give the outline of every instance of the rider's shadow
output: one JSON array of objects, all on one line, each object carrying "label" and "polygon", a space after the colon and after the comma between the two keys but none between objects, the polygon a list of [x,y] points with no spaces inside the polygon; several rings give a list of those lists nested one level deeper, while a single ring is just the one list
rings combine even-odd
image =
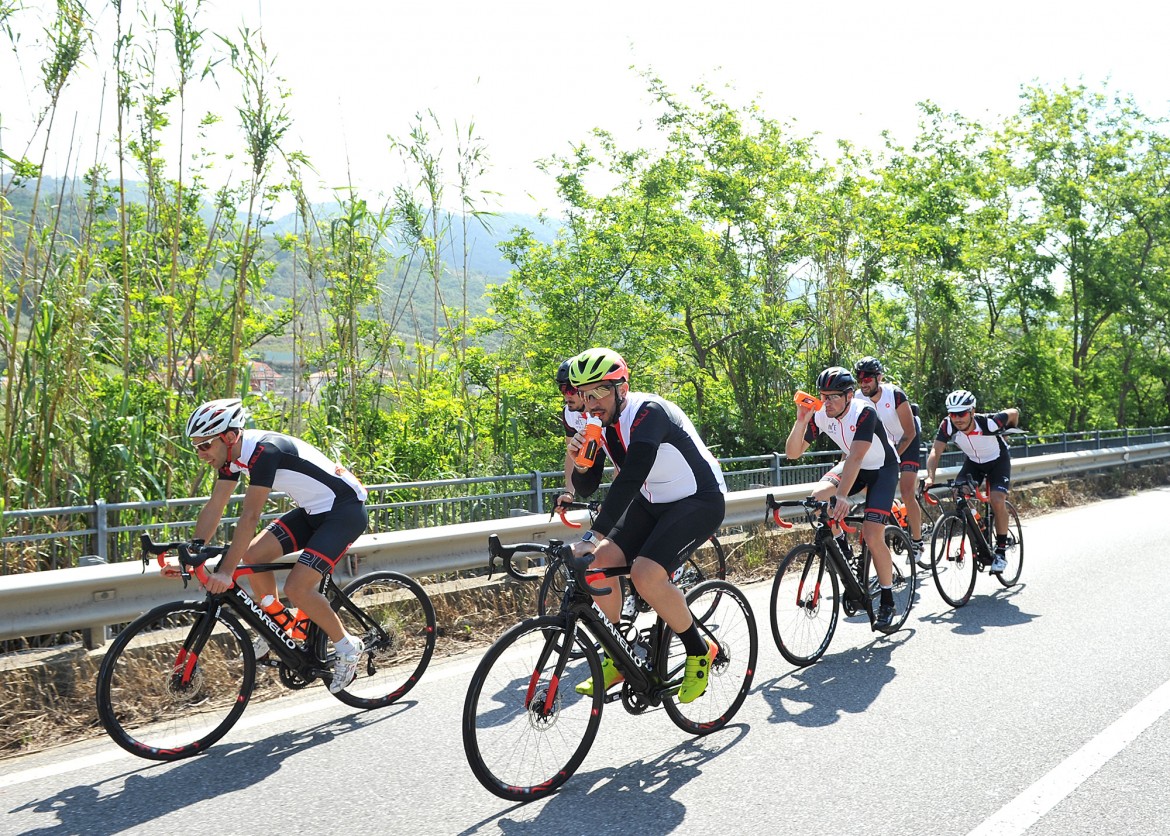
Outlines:
[{"label": "rider's shadow", "polygon": [[806,727],[824,727],[836,722],[842,714],[860,714],[874,702],[884,686],[896,675],[891,660],[894,650],[913,635],[913,630],[903,629],[889,636],[877,639],[862,649],[822,657],[820,661],[760,685],[756,691],[762,694],[772,710],[769,723],[791,723]]},{"label": "rider's shadow", "polygon": [[1029,623],[1039,616],[1021,610],[1014,600],[1027,586],[1021,583],[1009,588],[1000,588],[988,595],[973,595],[965,606],[921,617],[921,621],[950,627],[956,634],[975,635],[985,632],[989,628],[1011,627]]},{"label": "rider's shadow", "polygon": [[[506,818],[507,812],[522,808],[512,808],[492,820],[480,822],[463,832],[469,834],[493,823],[500,833],[521,836],[555,836],[562,833],[603,832],[606,822],[622,830],[652,836],[676,832],[684,824],[686,805],[672,797],[680,787],[702,774],[701,765],[743,740],[748,730],[746,725],[739,724],[728,726],[707,736],[691,739],[649,760],[638,761],[619,767],[577,772],[540,810],[534,818],[521,820]],[[597,819],[592,822],[582,818],[584,811],[601,811],[605,814],[596,813]]]},{"label": "rider's shadow", "polygon": [[[105,836],[128,831],[198,802],[220,797],[235,790],[249,788],[280,770],[285,758],[308,750],[346,733],[386,719],[393,714],[357,714],[332,720],[309,729],[285,733],[248,743],[214,745],[206,752],[175,764],[154,764],[96,783],[85,783],[64,789],[50,797],[29,803],[11,811],[33,810],[38,813],[56,814],[57,823],[24,832],[24,836],[66,835]],[[105,786],[119,781],[124,775],[125,779],[116,791],[103,792]]]}]

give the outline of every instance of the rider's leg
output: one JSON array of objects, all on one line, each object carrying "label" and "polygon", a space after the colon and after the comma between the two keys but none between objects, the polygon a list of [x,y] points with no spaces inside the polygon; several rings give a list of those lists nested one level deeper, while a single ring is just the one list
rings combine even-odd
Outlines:
[{"label": "rider's leg", "polygon": [[885,527],[883,523],[867,520],[863,525],[863,532],[880,585],[885,588],[891,588],[893,580],[893,575],[890,551],[885,541]]},{"label": "rider's leg", "polygon": [[346,632],[337,614],[333,609],[328,600],[319,590],[323,572],[304,563],[298,563],[290,572],[285,584],[285,592],[290,602],[321,628],[335,644],[346,636]]},{"label": "rider's leg", "polygon": [[[255,536],[251,542],[243,562],[247,564],[271,563],[283,555],[282,544],[266,529]],[[278,585],[274,572],[261,572],[247,576],[254,599],[258,601],[268,595],[278,597]]]},{"label": "rider's leg", "polygon": [[[610,621],[616,625],[620,620],[623,601],[619,577],[591,580],[590,585],[596,588],[603,588],[611,590],[608,595],[594,596],[594,601]],[[627,565],[627,559],[619,546],[611,540],[605,540],[594,552],[590,568],[596,570],[621,567]]]},{"label": "rider's leg", "polygon": [[922,538],[921,530],[922,514],[915,495],[918,482],[918,473],[914,471],[903,471],[899,478],[901,498],[906,510],[907,520],[909,524],[911,539],[916,543],[921,542]]},{"label": "rider's leg", "polygon": [[1007,496],[1006,492],[992,490],[990,497],[990,502],[994,515],[995,530],[997,535],[1007,535],[1009,527],[1009,522],[1006,507],[1006,502]]}]

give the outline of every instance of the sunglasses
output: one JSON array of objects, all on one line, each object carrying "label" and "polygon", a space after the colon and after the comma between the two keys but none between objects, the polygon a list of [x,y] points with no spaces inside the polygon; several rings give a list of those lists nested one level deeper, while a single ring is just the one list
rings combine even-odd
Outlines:
[{"label": "sunglasses", "polygon": [[563,395],[574,395],[578,394],[578,389],[570,384],[558,384],[558,388]]},{"label": "sunglasses", "polygon": [[973,414],[971,409],[966,410],[957,412],[953,412],[953,411],[949,413],[951,417],[960,417],[967,416]]},{"label": "sunglasses", "polygon": [[603,384],[591,390],[586,391],[582,390],[581,395],[587,401],[599,401],[605,398],[611,392],[616,388],[613,384]]},{"label": "sunglasses", "polygon": [[876,376],[872,374],[860,374],[857,378],[859,382],[863,382],[876,379]]},{"label": "sunglasses", "polygon": [[850,397],[850,393],[846,392],[835,393],[820,392],[822,400],[829,402],[836,402],[834,401],[845,399]]},{"label": "sunglasses", "polygon": [[205,452],[210,449],[210,448],[217,439],[218,438],[213,438],[206,441],[193,445],[195,450],[198,452]]}]

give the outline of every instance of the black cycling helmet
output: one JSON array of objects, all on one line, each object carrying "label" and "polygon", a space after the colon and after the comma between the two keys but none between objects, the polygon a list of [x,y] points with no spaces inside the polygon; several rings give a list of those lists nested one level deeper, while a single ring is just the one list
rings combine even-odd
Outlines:
[{"label": "black cycling helmet", "polygon": [[848,369],[838,366],[833,366],[823,370],[817,378],[816,386],[819,391],[840,392],[856,389],[856,380]]},{"label": "black cycling helmet", "polygon": [[558,386],[567,386],[571,385],[569,375],[571,360],[565,360],[560,365],[556,373],[556,382]]},{"label": "black cycling helmet", "polygon": [[859,376],[863,374],[870,375],[879,375],[883,373],[883,367],[880,361],[871,356],[867,356],[856,362],[853,370],[854,374]]}]

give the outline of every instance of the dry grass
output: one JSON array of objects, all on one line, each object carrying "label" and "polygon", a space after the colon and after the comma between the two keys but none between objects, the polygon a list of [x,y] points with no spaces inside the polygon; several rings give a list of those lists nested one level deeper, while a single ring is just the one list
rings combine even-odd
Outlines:
[{"label": "dry grass", "polygon": [[[0,655],[0,714],[6,721],[0,728],[0,758],[37,750],[65,742],[104,734],[95,712],[93,686],[103,653],[70,646]],[[522,584],[497,578],[470,578],[427,585],[427,591],[435,605],[439,630],[434,660],[485,645],[522,618],[535,613],[538,583]],[[1170,484],[1170,465],[1155,465],[1048,484],[1029,486],[1012,491],[1012,499],[1023,517],[1033,516],[1056,509]],[[800,526],[788,532],[764,527],[722,537],[728,556],[728,575],[734,582],[745,583],[769,579],[782,556],[795,544],[809,539],[807,529]],[[264,668],[258,676],[254,700],[278,698],[286,692],[272,669]]]}]

